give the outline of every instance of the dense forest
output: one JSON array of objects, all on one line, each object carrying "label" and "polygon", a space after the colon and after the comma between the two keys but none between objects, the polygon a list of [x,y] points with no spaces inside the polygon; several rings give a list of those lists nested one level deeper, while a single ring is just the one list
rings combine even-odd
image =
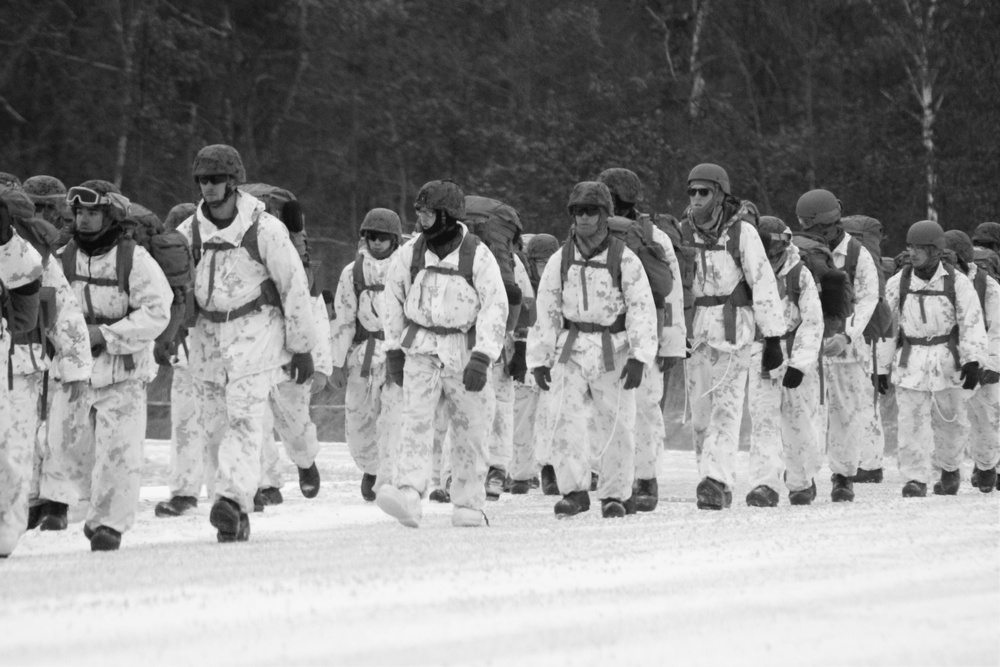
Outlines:
[{"label": "dense forest", "polygon": [[468,192],[502,199],[518,208],[529,231],[566,232],[565,200],[572,185],[610,166],[628,166],[644,179],[646,210],[682,212],[686,174],[697,162],[714,161],[728,168],[735,194],[790,222],[798,195],[815,186],[835,191],[847,211],[879,217],[889,230],[885,251],[899,251],[907,224],[935,217],[947,228],[971,229],[980,221],[1000,218],[1000,2],[989,0],[402,0],[4,0],[0,28],[0,169],[21,176],[51,173],[71,186],[91,177],[117,181],[128,196],[161,213],[197,195],[190,176],[191,157],[206,143],[231,143],[243,154],[250,179],[287,187],[303,201],[313,244],[322,250],[324,286],[332,286],[333,271],[349,259],[361,217],[372,206],[392,207],[412,222],[415,191],[428,179],[450,177]]}]

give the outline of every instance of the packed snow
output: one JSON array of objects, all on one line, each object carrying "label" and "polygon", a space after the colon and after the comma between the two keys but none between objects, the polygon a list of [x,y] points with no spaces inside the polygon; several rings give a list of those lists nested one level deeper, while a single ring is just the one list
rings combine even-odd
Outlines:
[{"label": "packed snow", "polygon": [[91,553],[78,521],[63,533],[33,531],[23,537],[14,556],[0,563],[0,665],[519,665],[872,665],[1000,665],[1000,493],[982,494],[968,485],[968,466],[958,496],[902,499],[894,460],[886,460],[886,483],[858,486],[854,504],[831,504],[828,470],[818,478],[819,498],[812,507],[790,507],[784,494],[777,509],[750,509],[743,503],[748,455],[740,451],[734,506],[730,511],[708,512],[695,509],[696,464],[691,451],[665,451],[660,479],[660,507],[652,514],[602,520],[598,504],[578,517],[558,521],[551,510],[555,499],[533,490],[527,497],[506,495],[486,507],[490,527],[460,529],[450,526],[450,507],[425,501],[422,527],[408,530],[359,497],[359,475],[342,443],[325,443],[318,460],[324,487],[313,501],[301,497],[293,466],[288,466],[283,504],[253,516],[249,543],[217,545],[204,498],[193,516],[155,519],[152,505],[167,497],[168,444],[149,440],[141,503],[135,528],[125,534],[120,552]]}]

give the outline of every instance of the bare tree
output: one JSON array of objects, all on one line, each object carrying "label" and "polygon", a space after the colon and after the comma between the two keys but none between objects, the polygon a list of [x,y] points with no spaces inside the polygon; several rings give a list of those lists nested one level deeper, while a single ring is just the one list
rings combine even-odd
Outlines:
[{"label": "bare tree", "polygon": [[692,32],[691,51],[689,61],[692,78],[692,84],[688,107],[689,111],[689,116],[693,121],[701,114],[706,84],[702,70],[704,59],[702,52],[702,45],[707,17],[710,10],[711,0],[692,0],[692,10],[694,17],[694,23]]}]

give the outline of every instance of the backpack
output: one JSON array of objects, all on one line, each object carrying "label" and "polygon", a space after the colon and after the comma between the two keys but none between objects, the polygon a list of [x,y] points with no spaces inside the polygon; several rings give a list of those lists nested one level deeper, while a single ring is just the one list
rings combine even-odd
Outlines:
[{"label": "backpack", "polygon": [[973,261],[978,267],[977,275],[984,272],[994,279],[1000,281],[1000,257],[994,251],[980,247],[973,247]]},{"label": "backpack", "polygon": [[505,286],[515,285],[513,256],[515,239],[521,234],[522,225],[517,212],[514,208],[499,201],[485,197],[469,195],[465,197],[465,217],[463,221],[470,232],[478,237],[492,253],[497,261]]},{"label": "backpack", "polygon": [[690,331],[693,325],[694,296],[692,291],[695,268],[695,262],[697,253],[695,248],[684,243],[681,228],[681,223],[671,214],[653,214],[652,219],[653,223],[670,238],[678,265],[682,281],[683,305],[687,330]]},{"label": "backpack", "polygon": [[[45,330],[54,323],[57,313],[55,287],[42,285],[38,291],[39,303],[37,317],[27,330],[12,334],[12,353],[14,344],[23,345],[34,343],[45,344],[46,340]],[[58,230],[44,219],[12,217],[12,222],[19,235],[38,251],[42,259],[42,266],[46,267],[57,245],[59,234]]]},{"label": "backpack", "polygon": [[643,216],[636,220],[618,216],[608,217],[609,232],[623,241],[626,247],[636,254],[642,264],[651,288],[656,310],[663,311],[665,307],[665,301],[673,288],[673,278],[666,255],[661,246],[653,238],[653,223],[649,216]]},{"label": "backpack", "polygon": [[893,324],[893,315],[885,299],[886,276],[883,270],[881,251],[882,229],[881,223],[873,218],[860,216],[848,216],[841,219],[845,230],[852,238],[849,244],[844,269],[851,278],[852,284],[855,277],[860,253],[863,247],[868,251],[874,262],[879,282],[879,300],[863,332],[865,342],[872,343],[877,339],[884,339],[892,336]]},{"label": "backpack", "polygon": [[795,232],[792,236],[792,242],[799,251],[800,261],[786,276],[787,293],[797,307],[801,295],[799,276],[802,269],[807,270],[811,273],[818,288],[824,320],[824,337],[843,330],[844,324],[853,311],[854,292],[852,284],[846,272],[837,268],[832,252],[823,240],[813,235],[802,232]]}]

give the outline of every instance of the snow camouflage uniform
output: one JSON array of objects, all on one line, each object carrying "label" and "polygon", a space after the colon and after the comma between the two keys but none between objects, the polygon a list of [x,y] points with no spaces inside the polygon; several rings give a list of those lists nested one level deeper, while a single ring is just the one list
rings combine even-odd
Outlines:
[{"label": "snow camouflage uniform", "polygon": [[375,489],[392,481],[394,455],[398,446],[402,424],[403,388],[386,382],[384,319],[386,295],[384,289],[388,271],[399,249],[384,258],[377,260],[365,246],[358,252],[363,259],[364,287],[358,295],[354,275],[357,260],[347,265],[341,273],[335,297],[335,306],[338,316],[332,331],[333,365],[346,368],[345,415],[345,437],[353,460],[362,473],[375,476]]},{"label": "snow camouflage uniform", "polygon": [[[581,498],[583,511],[589,507],[589,499],[582,501],[591,485],[590,441],[600,448],[600,483],[596,493],[602,501],[602,512],[613,503],[620,504],[631,496],[635,470],[635,429],[636,391],[623,388],[622,371],[631,358],[647,367],[655,363],[657,351],[657,320],[651,289],[640,260],[620,240],[610,238],[590,259],[583,256],[574,235],[570,239],[573,260],[563,282],[563,250],[549,258],[539,284],[536,303],[538,316],[528,338],[527,362],[530,369],[551,369],[551,421],[555,424],[551,456],[559,489],[565,500]],[[605,217],[614,210],[610,193],[604,183],[584,182],[575,186],[569,205],[593,205],[603,209]],[[611,249],[610,243],[621,243],[620,286],[614,284],[611,272],[606,268]],[[593,412],[595,430],[588,434],[588,412]],[[594,398],[589,407],[584,403],[588,394]]]},{"label": "snow camouflage uniform", "polygon": [[[887,283],[886,298],[893,312],[898,313],[901,331],[907,338],[902,346],[894,338],[879,347],[878,369],[881,375],[890,372],[897,389],[899,436],[898,464],[903,479],[925,485],[931,480],[932,464],[947,473],[958,471],[969,434],[967,403],[972,394],[963,388],[958,367],[973,361],[985,366],[989,356],[983,314],[973,285],[961,271],[952,270],[955,296],[954,305],[945,293],[949,269],[940,261],[930,280],[923,280],[914,272],[910,274],[910,288],[900,312],[900,286],[904,273],[895,274]],[[935,342],[948,337],[957,326],[957,342]]]},{"label": "snow camouflage uniform", "polygon": [[[8,384],[8,354],[0,354],[0,557],[6,557],[12,553],[27,523],[28,491],[31,475],[32,448],[17,451],[8,433],[13,417]],[[39,283],[42,272],[42,264],[40,254],[19,236],[13,235],[8,239],[0,238],[0,286],[5,290],[21,290],[38,294],[30,285]],[[4,311],[0,320],[0,349],[9,350],[12,324]],[[5,210],[2,215],[8,215]]]},{"label": "snow camouflage uniform", "polygon": [[[480,392],[466,390],[462,373],[476,352],[496,362],[503,348],[508,311],[506,294],[497,261],[485,244],[476,244],[471,285],[458,272],[461,244],[442,259],[428,248],[424,254],[424,268],[411,280],[410,269],[418,237],[399,248],[387,274],[384,320],[385,350],[405,350],[402,433],[392,484],[397,489],[408,487],[423,495],[427,488],[430,475],[435,416],[441,396],[450,421],[453,524],[466,511],[481,512],[485,503],[487,439],[495,407],[494,389],[488,380]],[[469,242],[465,225],[457,222],[462,243]],[[455,205],[453,218],[462,218],[463,209]],[[474,331],[474,346],[470,349],[471,335],[460,331]]]},{"label": "snow camouflage uniform", "polygon": [[[205,203],[200,203],[195,215],[179,225],[178,230],[193,246],[193,227],[196,222],[201,243],[201,259],[196,267],[195,292],[199,315],[188,337],[189,370],[194,380],[199,419],[194,420],[190,441],[196,445],[190,451],[195,458],[206,447],[211,461],[218,462],[213,496],[235,501],[244,513],[251,513],[259,479],[259,467],[265,406],[275,386],[288,380],[288,372],[281,368],[290,362],[293,353],[309,353],[318,343],[313,304],[302,262],[283,223],[266,212],[264,203],[236,190],[236,219],[221,231],[204,213]],[[291,458],[300,468],[312,465],[316,451],[310,451],[307,438],[304,442],[285,442]],[[240,243],[256,220],[260,263]],[[269,280],[276,289],[281,306],[269,303],[262,296]],[[241,316],[224,318],[228,314],[257,301],[258,307]]]},{"label": "snow camouflage uniform", "polygon": [[[714,243],[692,225],[694,242],[708,247],[697,246],[692,294],[696,300],[691,332],[691,356],[686,363],[695,449],[699,462],[700,488],[709,479],[724,485],[726,494],[731,493],[735,475],[735,462],[748,373],[751,367],[751,349],[757,327],[765,338],[782,336],[787,330],[783,306],[778,293],[775,277],[756,229],[742,218],[742,208],[721,223],[718,238]],[[722,302],[742,285],[752,288],[752,306],[729,304]],[[727,248],[732,234],[739,234],[739,265]],[[728,504],[730,496],[726,495],[727,501],[717,507],[714,502],[706,505],[717,509]],[[728,194],[729,184],[727,175],[722,190]],[[689,211],[683,224],[692,224]]]},{"label": "snow camouflage uniform", "polygon": [[[817,286],[810,271],[804,267],[792,272],[800,260],[797,248],[789,243],[783,261],[777,269],[776,278],[788,331],[781,336],[786,358],[780,367],[767,373],[760,372],[763,354],[763,342],[753,342],[748,389],[748,406],[752,423],[748,485],[753,495],[760,485],[771,491],[762,491],[763,497],[748,497],[747,503],[762,506],[777,504],[777,491],[783,478],[794,504],[809,504],[815,492],[814,479],[822,464],[819,433],[815,427],[820,397],[819,388],[818,359],[823,336],[824,320]],[[788,366],[803,372],[800,385],[791,389],[782,385]],[[762,219],[761,235],[769,234]],[[798,284],[789,286],[797,273]]]},{"label": "snow camouflage uniform", "polygon": [[[530,418],[534,417],[534,410],[525,402],[530,403],[528,396],[533,392],[526,384],[529,376],[526,372],[524,382],[518,381],[508,374],[512,387],[511,411],[509,425],[509,439],[511,450],[511,456],[509,460],[509,471],[513,486],[518,482],[528,482],[539,473],[530,436],[524,438],[525,428],[525,415],[521,413],[527,409]],[[535,298],[534,290],[527,271],[519,255],[514,254],[514,276],[522,295],[522,312],[526,310],[533,311]],[[507,344],[508,358],[512,353],[516,340],[526,345],[527,329],[517,329],[508,338]],[[497,419],[500,415],[500,400],[498,387],[497,410]],[[523,484],[518,492],[524,489]]]},{"label": "snow camouflage uniform", "polygon": [[[124,246],[120,238],[110,250],[89,257],[82,247],[77,249],[74,263],[71,253],[72,244],[63,251],[63,267],[88,324],[98,324],[105,339],[104,348],[94,356],[88,390],[83,398],[68,406],[65,419],[54,413],[49,423],[54,475],[58,481],[81,480],[84,486],[80,497],[90,499],[84,533],[90,533],[102,526],[122,534],[133,526],[139,496],[146,424],[146,385],[156,374],[152,353],[153,342],[168,324],[174,295],[159,265],[140,244],[134,247],[127,294],[120,289],[117,278],[118,256]],[[59,484],[63,502],[76,502],[76,493]]]}]

